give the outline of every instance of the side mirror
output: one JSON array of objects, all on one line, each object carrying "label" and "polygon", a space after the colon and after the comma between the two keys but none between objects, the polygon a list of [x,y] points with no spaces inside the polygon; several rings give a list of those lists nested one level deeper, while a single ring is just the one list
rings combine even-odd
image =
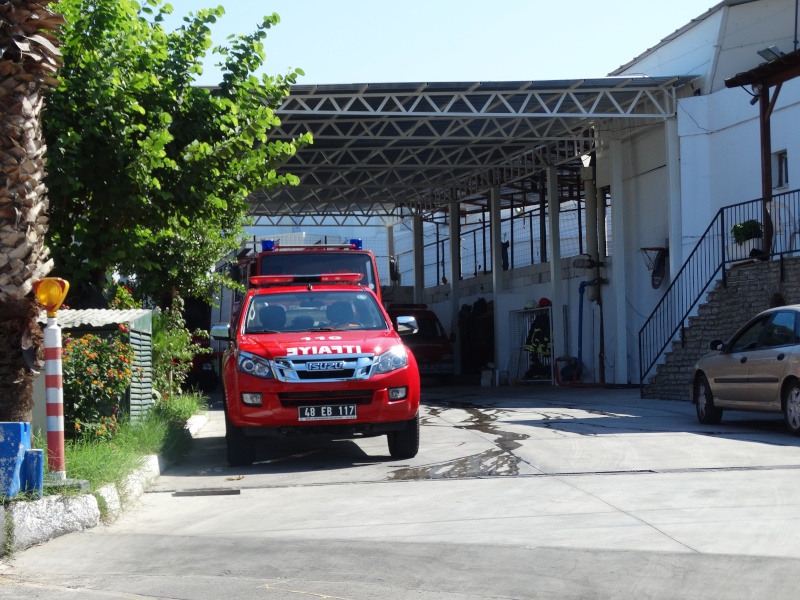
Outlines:
[{"label": "side mirror", "polygon": [[418,324],[415,317],[411,316],[397,316],[397,325],[396,329],[399,335],[403,335],[416,334],[419,330]]},{"label": "side mirror", "polygon": [[400,280],[400,274],[398,270],[396,258],[393,256],[389,258],[389,272],[391,281],[396,282]]},{"label": "side mirror", "polygon": [[227,323],[219,323],[212,326],[210,332],[210,337],[216,340],[231,341],[232,337],[230,331],[230,325]]},{"label": "side mirror", "polygon": [[724,346],[724,342],[722,340],[717,339],[713,340],[709,343],[709,349],[717,351],[722,350]]}]

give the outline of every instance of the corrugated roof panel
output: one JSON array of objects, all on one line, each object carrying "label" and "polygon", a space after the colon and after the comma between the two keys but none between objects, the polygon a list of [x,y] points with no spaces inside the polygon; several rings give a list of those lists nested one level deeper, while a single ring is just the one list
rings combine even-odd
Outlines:
[{"label": "corrugated roof panel", "polygon": [[[150,314],[152,311],[144,309],[129,309],[125,310],[105,309],[82,309],[78,310],[64,309],[57,312],[57,324],[63,328],[74,328],[83,326],[102,327],[132,323]],[[46,312],[42,311],[39,316],[39,323],[47,323],[47,318]]]}]

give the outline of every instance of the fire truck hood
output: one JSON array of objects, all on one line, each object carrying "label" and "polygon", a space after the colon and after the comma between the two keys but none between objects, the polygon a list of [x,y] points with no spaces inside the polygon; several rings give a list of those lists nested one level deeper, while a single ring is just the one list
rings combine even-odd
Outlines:
[{"label": "fire truck hood", "polygon": [[393,346],[403,345],[396,333],[390,330],[352,331],[287,332],[272,334],[251,334],[242,336],[239,349],[269,358],[276,358],[286,356],[326,355],[347,354],[381,354]]}]

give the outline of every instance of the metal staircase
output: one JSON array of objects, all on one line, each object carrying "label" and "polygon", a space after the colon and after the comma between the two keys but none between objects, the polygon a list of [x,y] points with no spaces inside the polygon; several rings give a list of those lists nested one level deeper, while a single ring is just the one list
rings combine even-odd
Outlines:
[{"label": "metal staircase", "polygon": [[[742,260],[751,260],[750,252],[755,240],[740,245],[735,242],[731,229],[734,225],[755,219],[763,227],[763,204],[761,198],[721,208],[693,249],[661,299],[639,331],[639,355],[640,383],[645,384],[647,376],[660,360],[670,343],[676,339],[683,340],[683,332],[686,322],[711,284],[718,279],[726,286],[726,270],[730,264]],[[762,257],[780,257],[800,251],[800,189],[773,195],[768,210],[773,226],[773,241],[771,250],[763,253]]]}]

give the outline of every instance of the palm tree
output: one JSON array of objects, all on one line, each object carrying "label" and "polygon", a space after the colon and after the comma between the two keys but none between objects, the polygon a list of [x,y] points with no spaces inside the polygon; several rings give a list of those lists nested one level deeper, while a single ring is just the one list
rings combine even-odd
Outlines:
[{"label": "palm tree", "polygon": [[54,77],[61,64],[57,38],[52,34],[64,23],[63,18],[49,9],[50,0],[0,0],[0,143],[0,421],[31,421],[33,381],[43,353],[42,333],[37,321],[41,307],[32,292],[33,283],[47,274],[52,268],[45,242],[48,220],[48,202],[44,183],[45,149],[41,121],[44,91],[58,83]]}]

